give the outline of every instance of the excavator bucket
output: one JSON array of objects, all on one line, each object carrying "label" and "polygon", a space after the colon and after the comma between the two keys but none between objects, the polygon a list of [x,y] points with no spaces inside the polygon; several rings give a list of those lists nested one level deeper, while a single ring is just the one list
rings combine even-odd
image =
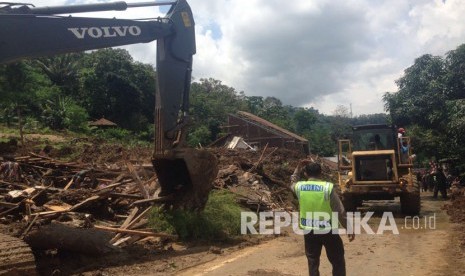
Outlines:
[{"label": "excavator bucket", "polygon": [[157,158],[153,159],[153,166],[157,174],[161,189],[159,197],[170,196],[172,199],[170,207],[181,209],[198,210],[203,209],[208,199],[209,192],[213,188],[213,184],[218,172],[218,161],[216,157],[208,151],[188,148],[176,150],[174,158]]}]

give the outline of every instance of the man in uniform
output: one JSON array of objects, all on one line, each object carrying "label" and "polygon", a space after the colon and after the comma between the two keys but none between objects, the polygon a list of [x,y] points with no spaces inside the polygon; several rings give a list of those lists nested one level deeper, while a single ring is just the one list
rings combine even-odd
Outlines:
[{"label": "man in uniform", "polygon": [[[295,193],[299,201],[300,216],[299,221],[299,227],[307,233],[304,235],[305,251],[308,261],[309,275],[314,276],[319,276],[320,257],[322,248],[324,246],[329,260],[332,265],[334,276],[339,276],[346,275],[344,252],[344,248],[342,240],[337,232],[338,228],[337,222],[325,219],[321,219],[318,214],[325,214],[326,218],[331,218],[333,212],[337,212],[339,220],[343,227],[347,229],[347,217],[343,205],[334,189],[332,183],[321,180],[321,166],[318,164],[309,160],[300,161],[291,178],[291,188]],[[355,235],[348,230],[349,241],[353,240]],[[299,181],[303,177],[305,181]]]}]

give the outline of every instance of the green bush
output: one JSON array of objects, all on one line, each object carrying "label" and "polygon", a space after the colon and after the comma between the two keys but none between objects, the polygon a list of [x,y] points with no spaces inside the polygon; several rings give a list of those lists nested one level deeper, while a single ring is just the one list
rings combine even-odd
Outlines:
[{"label": "green bush", "polygon": [[84,132],[88,131],[88,120],[89,116],[86,110],[78,105],[73,103],[69,105],[67,110],[66,111],[67,120],[65,122],[65,127],[71,131]]},{"label": "green bush", "polygon": [[205,145],[210,143],[211,132],[208,128],[207,126],[200,126],[189,133],[187,139],[188,145],[192,147],[196,147],[200,145]]},{"label": "green bush", "polygon": [[153,208],[150,219],[150,225],[158,232],[164,232],[178,235],[181,240],[185,240],[222,241],[230,239],[240,234],[241,212],[242,210],[235,200],[234,195],[226,191],[215,191],[211,192],[207,203],[204,210],[200,212],[181,210],[164,210],[160,208]]},{"label": "green bush", "polygon": [[127,141],[131,140],[133,137],[131,131],[121,128],[109,128],[107,129],[99,129],[95,132],[98,137],[108,140],[112,140]]}]

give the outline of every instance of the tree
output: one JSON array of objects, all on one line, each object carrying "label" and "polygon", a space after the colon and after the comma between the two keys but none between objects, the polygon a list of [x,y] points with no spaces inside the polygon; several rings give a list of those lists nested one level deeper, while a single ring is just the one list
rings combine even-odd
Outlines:
[{"label": "tree", "polygon": [[414,123],[426,127],[446,127],[443,123],[445,117],[444,109],[445,111],[446,90],[444,82],[445,74],[445,63],[441,57],[429,55],[424,55],[414,61],[414,65],[408,68],[404,72],[404,76],[396,81],[399,90],[395,95],[392,93],[386,93],[383,98],[386,111],[390,112],[393,122],[399,125],[408,125]]},{"label": "tree", "polygon": [[60,94],[64,96],[68,96],[77,99],[79,88],[78,67],[79,63],[79,59],[84,55],[81,53],[72,54],[67,54],[54,56],[46,58],[39,58],[34,61],[42,71],[50,80],[52,84],[57,86],[60,90]]},{"label": "tree", "polygon": [[80,75],[83,88],[81,92],[81,103],[88,111],[91,117],[95,118],[99,118],[103,116],[115,122],[122,127],[135,131],[146,130],[148,122],[153,122],[155,82],[155,73],[152,67],[148,65],[143,65],[134,61],[127,51],[122,49],[102,49],[86,55],[81,64]]},{"label": "tree", "polygon": [[333,110],[333,115],[337,117],[348,118],[352,117],[351,116],[351,114],[349,108],[343,105],[338,105],[334,111]]},{"label": "tree", "polygon": [[445,64],[446,62],[446,73],[447,95],[449,100],[461,99],[465,99],[465,44],[463,44],[454,50],[449,52],[446,57]]},{"label": "tree", "polygon": [[350,124],[353,126],[359,125],[374,124],[389,124],[389,118],[387,114],[383,113],[379,113],[375,114],[365,114],[359,115],[350,119]]},{"label": "tree", "polygon": [[[202,79],[198,82],[193,82],[191,87],[190,102],[190,112],[192,119],[192,131],[195,132],[195,129],[202,129],[197,132],[190,134],[196,136],[195,147],[199,142],[203,145],[208,144],[217,138],[222,132],[221,126],[226,123],[228,114],[235,113],[239,110],[243,110],[247,109],[247,105],[245,101],[245,97],[242,92],[238,93],[234,88],[222,84],[221,81],[210,78],[208,79]],[[210,135],[207,140],[207,133],[211,134]],[[201,139],[196,138],[201,137]]]},{"label": "tree", "polygon": [[293,111],[293,107],[289,106],[283,106],[282,101],[275,97],[266,97],[263,101],[263,107],[256,115],[275,124],[279,126],[290,130],[294,129],[294,123],[292,119],[291,114]]},{"label": "tree", "polygon": [[264,106],[264,101],[263,97],[259,96],[251,96],[245,98],[246,104],[247,102],[248,109],[251,113],[256,115],[259,116],[259,113],[263,110]]},{"label": "tree", "polygon": [[298,133],[302,134],[311,130],[313,125],[317,120],[315,112],[313,109],[301,108],[297,108],[297,110],[294,114],[293,120],[294,122],[295,128],[295,132]]},{"label": "tree", "polygon": [[43,110],[42,117],[44,124],[52,129],[57,130],[67,129],[76,130],[81,130],[85,128],[87,123],[88,117],[87,112],[83,108],[79,106],[69,97],[64,97],[60,96],[53,100],[49,100],[42,106]]},{"label": "tree", "polygon": [[331,130],[329,126],[324,124],[317,123],[311,131],[304,132],[303,136],[309,140],[309,144],[310,152],[314,154],[317,154],[321,156],[331,156],[335,155],[337,151],[336,148],[336,142],[332,139],[331,134]]},{"label": "tree", "polygon": [[404,75],[396,83],[399,89],[397,93],[386,93],[383,98],[386,110],[390,112],[393,122],[398,125],[409,126],[409,135],[413,134],[415,137],[412,141],[414,147],[426,156],[433,156],[437,159],[442,157],[455,156],[465,153],[461,145],[465,131],[465,124],[463,120],[465,113],[465,105],[462,100],[465,96],[465,46],[461,45],[455,50],[449,52],[445,59],[427,54],[416,59],[413,65],[404,71]]}]

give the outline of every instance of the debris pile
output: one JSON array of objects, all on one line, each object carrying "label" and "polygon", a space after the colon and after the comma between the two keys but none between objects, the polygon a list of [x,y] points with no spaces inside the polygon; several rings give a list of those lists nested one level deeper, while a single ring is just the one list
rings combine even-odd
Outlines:
[{"label": "debris pile", "polygon": [[[128,161],[125,169],[112,169],[72,162],[64,162],[32,153],[28,156],[18,157],[2,163],[2,180],[0,180],[0,221],[3,225],[3,231],[25,239],[34,248],[42,249],[61,248],[84,253],[98,254],[113,249],[107,245],[124,246],[135,242],[146,237],[163,237],[174,238],[173,236],[146,230],[148,221],[145,217],[151,207],[143,207],[136,205],[137,201],[154,194],[157,190],[156,178],[150,165],[139,164],[133,165]],[[114,237],[101,233],[108,232],[113,233]],[[83,239],[89,243],[82,245]],[[60,241],[59,245],[53,241]]]},{"label": "debris pile", "polygon": [[[74,162],[67,162],[30,152],[27,156],[22,156],[3,161],[0,170],[0,232],[23,238],[33,248],[42,249],[61,248],[82,253],[99,254],[133,244],[139,241],[148,239],[157,241],[177,238],[163,233],[155,233],[149,229],[147,216],[151,209],[150,204],[160,191],[150,160],[150,153],[145,149],[133,149],[134,153],[128,154],[121,148],[101,144],[87,147],[82,155],[76,157]],[[268,210],[292,210],[296,203],[289,188],[290,177],[299,160],[307,157],[300,153],[284,149],[266,148],[260,151],[219,148],[209,150],[219,159],[219,172],[214,184],[214,188],[228,190],[236,195],[239,203],[244,207],[255,211]],[[313,155],[314,160],[321,163],[326,179],[334,181],[334,170],[321,159]],[[131,159],[127,156],[138,156],[138,160]]]},{"label": "debris pile", "polygon": [[307,157],[302,153],[290,150],[279,148],[265,148],[261,152],[238,149],[233,150],[221,148],[213,150],[220,161],[220,169],[214,186],[219,189],[227,189],[237,195],[238,200],[244,206],[256,211],[269,210],[289,210],[295,208],[296,203],[289,188],[290,184],[290,177],[299,161],[304,158],[310,158],[321,164],[324,178],[329,181],[334,182],[336,176],[334,167],[329,165],[330,162],[316,156]]},{"label": "debris pile", "polygon": [[450,191],[451,202],[443,207],[446,209],[451,221],[457,223],[461,223],[465,222],[465,214],[463,211],[465,208],[465,186],[461,185],[461,183],[459,182],[454,182],[451,186],[451,193]]}]

